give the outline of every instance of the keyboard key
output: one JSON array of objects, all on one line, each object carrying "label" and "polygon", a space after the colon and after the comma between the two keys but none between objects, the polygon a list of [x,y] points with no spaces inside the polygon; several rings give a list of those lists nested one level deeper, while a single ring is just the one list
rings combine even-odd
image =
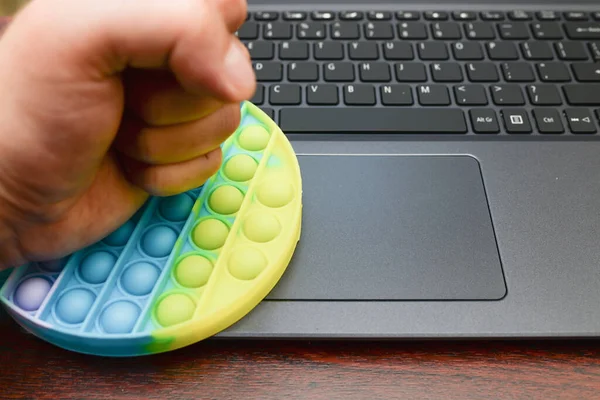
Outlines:
[{"label": "keyboard key", "polygon": [[350,40],[360,39],[360,27],[358,23],[352,22],[336,22],[331,25],[331,36],[333,39]]},{"label": "keyboard key", "polygon": [[379,54],[376,42],[353,42],[348,44],[349,58],[355,60],[376,60],[379,58]]},{"label": "keyboard key", "polygon": [[425,65],[420,63],[412,63],[400,63],[395,65],[396,78],[400,82],[422,82],[427,80],[427,75]]},{"label": "keyboard key", "polygon": [[340,20],[347,21],[358,21],[363,19],[365,15],[361,12],[353,11],[347,11],[345,12],[340,12],[339,15]]},{"label": "keyboard key", "polygon": [[411,87],[408,85],[381,85],[380,90],[381,100],[383,105],[391,106],[402,105],[411,105],[414,103],[412,95]]},{"label": "keyboard key", "polygon": [[319,78],[319,73],[318,64],[313,62],[298,62],[300,63],[293,62],[288,65],[288,80],[293,81],[317,81]]},{"label": "keyboard key", "polygon": [[396,41],[393,42],[387,42],[382,45],[384,57],[387,60],[410,60],[414,59],[414,55],[411,43]]},{"label": "keyboard key", "polygon": [[538,131],[543,134],[557,134],[564,133],[564,128],[561,119],[560,115],[557,110],[549,108],[537,108],[532,111],[536,124]]},{"label": "keyboard key", "polygon": [[576,79],[581,82],[600,82],[600,63],[574,63],[571,65]]},{"label": "keyboard key", "polygon": [[544,21],[554,21],[559,19],[559,15],[556,12],[552,11],[541,11],[536,13],[536,16],[539,20]]},{"label": "keyboard key", "polygon": [[309,48],[308,43],[302,42],[283,42],[279,44],[279,58],[283,60],[305,60],[309,58]]},{"label": "keyboard key", "polygon": [[279,84],[277,85],[273,85],[270,87],[269,100],[270,104],[275,105],[297,105],[301,103],[301,89],[300,85],[292,84]]},{"label": "keyboard key", "polygon": [[265,89],[263,84],[258,84],[257,83],[255,92],[250,100],[250,102],[257,105],[261,105],[265,101],[264,96]]},{"label": "keyboard key", "polygon": [[507,40],[524,40],[530,38],[529,32],[526,24],[521,22],[508,22],[498,24],[498,29],[500,37]]},{"label": "keyboard key", "polygon": [[315,11],[311,13],[311,18],[316,21],[329,21],[334,19],[334,13],[330,12],[319,11]]},{"label": "keyboard key", "polygon": [[479,62],[475,63],[469,63],[465,65],[467,71],[468,79],[473,82],[497,82],[499,78],[498,72],[496,67],[493,63],[483,62]]},{"label": "keyboard key", "polygon": [[524,58],[528,60],[553,60],[554,56],[552,49],[549,43],[544,42],[528,41],[520,44],[521,50]]},{"label": "keyboard key", "polygon": [[534,37],[538,39],[545,40],[556,40],[564,38],[563,33],[559,24],[555,22],[541,22],[532,24],[532,29]]},{"label": "keyboard key", "polygon": [[588,109],[572,108],[565,110],[565,115],[567,119],[571,132],[577,134],[589,134],[596,133],[597,131],[592,115]]},{"label": "keyboard key", "polygon": [[583,43],[579,42],[560,42],[555,44],[556,51],[560,59],[565,60],[586,60],[589,58],[585,47]]},{"label": "keyboard key", "polygon": [[293,28],[291,24],[287,22],[270,22],[264,25],[264,31],[263,35],[265,39],[274,39],[278,40],[285,39],[291,39],[293,35]]},{"label": "keyboard key", "polygon": [[259,25],[254,22],[245,22],[238,30],[236,33],[237,37],[241,40],[250,40],[257,39],[259,35]]},{"label": "keyboard key", "polygon": [[536,84],[534,85],[528,85],[526,90],[528,94],[529,100],[533,105],[540,105],[544,106],[553,105],[562,105],[562,99],[556,85],[544,84]]},{"label": "keyboard key", "polygon": [[344,100],[345,104],[350,105],[375,105],[376,101],[375,94],[375,88],[371,85],[361,84],[344,85]]},{"label": "keyboard key", "polygon": [[530,64],[523,62],[509,62],[507,63],[503,63],[501,66],[504,78],[508,82],[530,82],[535,80],[535,75],[533,70]]},{"label": "keyboard key", "polygon": [[454,11],[452,14],[453,19],[457,20],[458,21],[467,21],[476,20],[477,16],[476,13],[469,11]]},{"label": "keyboard key", "polygon": [[589,84],[585,85],[577,84],[568,84],[563,86],[563,89],[567,102],[572,105],[600,106],[600,85],[596,84]]},{"label": "keyboard key", "polygon": [[509,20],[510,19],[516,21],[528,21],[533,19],[533,17],[532,13],[520,10],[516,10],[508,13]]},{"label": "keyboard key", "polygon": [[364,29],[366,39],[394,39],[394,32],[393,27],[390,23],[386,22],[370,22],[365,24]]},{"label": "keyboard key", "polygon": [[329,84],[311,84],[306,87],[307,95],[307,103],[310,105],[335,105],[339,104],[338,89],[337,85]]},{"label": "keyboard key", "polygon": [[587,39],[594,40],[600,39],[600,23],[596,22],[584,22],[580,23],[576,22],[568,22],[564,24],[564,26],[567,35],[570,39],[579,40],[583,40]]},{"label": "keyboard key", "polygon": [[466,85],[460,85],[454,87],[454,92],[457,105],[487,105],[488,103],[487,97],[485,89],[482,85],[474,84],[470,84]]},{"label": "keyboard key", "polygon": [[518,53],[517,48],[512,42],[503,42],[491,42],[486,45],[487,49],[488,55],[491,60],[517,60],[519,57]]},{"label": "keyboard key", "polygon": [[501,110],[505,128],[508,133],[522,134],[523,133],[531,133],[532,129],[530,121],[528,115],[526,111],[522,109],[517,109],[512,108]]},{"label": "keyboard key", "polygon": [[266,11],[262,11],[260,12],[255,12],[254,15],[255,20],[260,21],[272,21],[276,20],[279,16],[279,13],[275,12]]},{"label": "keyboard key", "polygon": [[496,105],[525,105],[525,100],[521,88],[517,85],[494,85],[490,87],[491,96],[493,100]]},{"label": "keyboard key", "polygon": [[300,39],[324,39],[326,35],[326,27],[324,23],[316,22],[302,22],[297,25],[297,37]]},{"label": "keyboard key", "polygon": [[435,21],[436,20],[446,20],[449,18],[449,14],[446,12],[433,12],[429,11],[424,13],[424,18],[427,20]]},{"label": "keyboard key", "polygon": [[587,21],[589,18],[586,12],[565,12],[564,14],[564,18],[569,21]]},{"label": "keyboard key", "polygon": [[445,85],[423,85],[416,88],[418,95],[419,103],[424,106],[433,106],[450,105],[450,98],[448,90]]},{"label": "keyboard key", "polygon": [[430,65],[431,70],[431,74],[434,81],[441,82],[459,82],[463,80],[463,77],[460,65],[461,64],[455,63],[444,62],[446,63],[434,63]]},{"label": "keyboard key", "polygon": [[283,20],[290,21],[301,21],[306,19],[307,17],[307,13],[305,12],[299,11],[301,12],[284,12],[282,15]]},{"label": "keyboard key", "polygon": [[600,61],[600,42],[593,42],[588,44],[589,46],[590,51],[595,62],[596,61]]},{"label": "keyboard key", "polygon": [[467,37],[474,40],[491,40],[496,38],[496,35],[493,29],[493,25],[483,22],[474,22],[465,24],[465,29]]},{"label": "keyboard key", "polygon": [[476,42],[457,42],[451,46],[454,57],[457,60],[482,60],[484,57],[482,49],[480,44]]},{"label": "keyboard key", "polygon": [[337,132],[341,133],[364,132],[397,133],[412,134],[416,133],[435,134],[463,134],[467,132],[467,127],[463,111],[455,108],[399,108],[351,107],[347,108],[337,107],[313,107],[309,108],[294,107],[281,109],[279,125],[285,133],[306,132],[320,132],[324,133]]},{"label": "keyboard key", "polygon": [[339,42],[319,42],[314,44],[313,52],[315,60],[342,60],[344,57],[344,51],[343,44]]},{"label": "keyboard key", "polygon": [[275,117],[275,113],[273,109],[268,107],[260,107],[263,112],[269,116],[269,118],[274,119]]},{"label": "keyboard key", "polygon": [[392,16],[391,12],[381,11],[372,11],[368,12],[367,17],[368,19],[374,21],[378,21],[391,20]]},{"label": "keyboard key", "polygon": [[537,65],[537,69],[540,80],[547,82],[566,82],[571,80],[570,74],[565,64],[556,62],[550,62],[548,63],[541,63]]},{"label": "keyboard key", "polygon": [[252,60],[270,60],[274,58],[274,45],[272,42],[261,41],[249,42],[245,44]]},{"label": "keyboard key", "polygon": [[500,129],[496,114],[493,110],[489,109],[474,109],[469,112],[474,132],[482,134],[499,133]]},{"label": "keyboard key", "polygon": [[407,40],[412,40],[427,39],[428,36],[425,24],[420,22],[403,22],[398,25],[398,32],[400,37]]},{"label": "keyboard key", "polygon": [[391,74],[390,69],[388,64],[383,62],[367,62],[359,64],[359,75],[360,79],[364,82],[387,82],[391,81]]},{"label": "keyboard key", "polygon": [[491,11],[487,11],[485,12],[481,12],[480,15],[481,19],[485,21],[501,21],[505,19],[505,15],[501,12]]},{"label": "keyboard key", "polygon": [[355,77],[354,69],[354,65],[349,62],[334,62],[323,65],[324,71],[324,78],[326,81],[335,82],[354,81]]},{"label": "keyboard key", "polygon": [[444,40],[456,40],[462,38],[460,27],[460,25],[454,22],[437,22],[431,25],[432,33],[433,37],[437,39]]},{"label": "keyboard key", "polygon": [[448,50],[446,44],[442,42],[420,42],[417,47],[420,59],[423,60],[448,60],[449,56]]},{"label": "keyboard key", "polygon": [[256,77],[257,81],[281,81],[283,78],[283,64],[279,62],[257,62],[253,64],[254,70]]},{"label": "keyboard key", "polygon": [[403,12],[401,11],[396,13],[396,17],[397,19],[402,21],[415,20],[419,20],[420,16],[418,12]]}]

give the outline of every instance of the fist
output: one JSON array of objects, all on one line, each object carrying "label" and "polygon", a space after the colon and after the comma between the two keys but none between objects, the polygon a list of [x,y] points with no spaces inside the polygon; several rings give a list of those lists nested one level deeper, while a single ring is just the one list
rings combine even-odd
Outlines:
[{"label": "fist", "polygon": [[240,102],[251,97],[255,90],[255,80],[248,52],[233,34],[246,19],[245,0],[35,0],[18,13],[0,38],[0,201],[0,268],[16,266],[28,261],[55,259],[64,256],[103,238],[132,216],[150,195],[165,196],[177,194],[202,185],[221,165],[220,144],[239,126]]}]

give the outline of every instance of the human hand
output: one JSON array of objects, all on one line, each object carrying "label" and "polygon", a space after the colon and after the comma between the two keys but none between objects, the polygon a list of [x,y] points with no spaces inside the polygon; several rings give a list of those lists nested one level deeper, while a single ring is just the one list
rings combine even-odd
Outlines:
[{"label": "human hand", "polygon": [[34,0],[16,16],[0,40],[0,217],[0,269],[19,265],[28,261],[56,259],[103,238],[131,217],[150,195],[173,195],[200,186],[219,169],[221,160],[220,144],[238,127],[240,116],[239,103],[254,94],[255,80],[248,52],[233,34],[246,19],[246,0],[152,0],[136,1],[104,0]]}]

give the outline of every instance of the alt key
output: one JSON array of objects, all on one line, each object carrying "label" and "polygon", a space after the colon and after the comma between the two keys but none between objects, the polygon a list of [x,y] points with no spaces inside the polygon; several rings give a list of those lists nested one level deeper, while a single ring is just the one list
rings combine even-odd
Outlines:
[{"label": "alt key", "polygon": [[499,132],[499,125],[496,114],[493,109],[474,109],[469,112],[474,132],[480,134],[491,134]]}]

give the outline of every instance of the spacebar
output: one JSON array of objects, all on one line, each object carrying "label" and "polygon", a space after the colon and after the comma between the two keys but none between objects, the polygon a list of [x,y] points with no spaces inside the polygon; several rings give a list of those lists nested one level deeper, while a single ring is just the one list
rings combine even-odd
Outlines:
[{"label": "spacebar", "polygon": [[447,108],[356,108],[352,107],[346,108],[310,107],[306,108],[283,108],[280,112],[279,127],[286,133],[308,133],[319,132],[326,133],[337,132],[341,133],[345,132],[402,133],[408,134],[412,133],[425,134],[458,134],[467,132],[467,127],[463,111],[459,109]]}]

